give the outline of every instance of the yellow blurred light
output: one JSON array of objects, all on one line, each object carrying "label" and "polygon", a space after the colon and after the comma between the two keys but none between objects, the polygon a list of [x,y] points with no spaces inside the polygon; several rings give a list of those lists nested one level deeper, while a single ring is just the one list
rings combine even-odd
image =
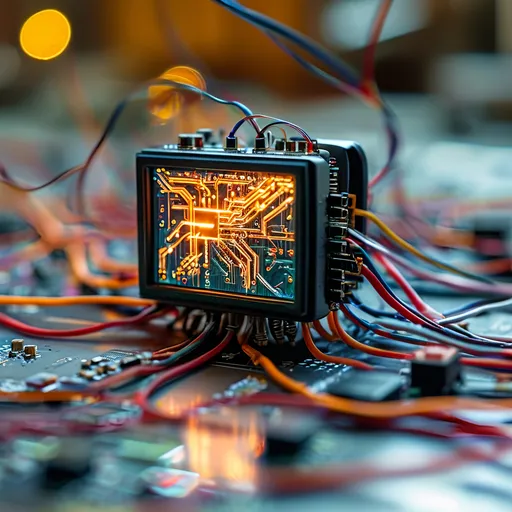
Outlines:
[{"label": "yellow blurred light", "polygon": [[[161,121],[167,121],[176,116],[184,105],[198,101],[202,98],[198,93],[177,88],[171,85],[157,85],[149,87],[148,93],[149,99],[149,109],[152,114]],[[195,87],[201,90],[206,90],[206,82],[202,75],[196,70],[187,66],[176,66],[163,73],[159,78],[168,80]]]},{"label": "yellow blurred light", "polygon": [[35,59],[42,60],[50,60],[62,54],[69,44],[71,37],[71,26],[65,15],[54,9],[48,9],[37,12],[27,19],[23,25],[20,32],[20,43],[21,47],[26,54]]}]

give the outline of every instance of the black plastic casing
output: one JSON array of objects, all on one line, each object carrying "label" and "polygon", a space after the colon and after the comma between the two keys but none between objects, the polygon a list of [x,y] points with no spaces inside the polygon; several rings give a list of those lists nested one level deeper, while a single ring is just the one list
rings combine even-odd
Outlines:
[{"label": "black plastic casing", "polygon": [[[325,297],[326,225],[326,202],[329,191],[329,164],[318,155],[307,155],[293,156],[278,154],[257,154],[246,152],[230,152],[212,149],[196,150],[158,149],[146,149],[136,155],[137,171],[139,273],[140,293],[142,297],[202,309],[278,318],[300,321],[312,321],[326,316],[330,311]],[[296,234],[296,255],[295,302],[283,302],[269,298],[255,298],[215,291],[199,289],[195,290],[157,283],[155,279],[155,266],[154,226],[150,169],[156,167],[172,167],[181,169],[236,170],[293,175],[296,181],[295,190],[297,223]]]},{"label": "black plastic casing", "polygon": [[[330,153],[330,156],[336,158],[338,166],[340,170],[340,175],[345,181],[344,185],[348,185],[347,193],[356,194],[356,208],[367,210],[368,173],[366,156],[361,146],[355,142],[351,141],[320,139],[318,141],[318,148],[326,150]],[[362,233],[366,233],[366,219],[363,217],[356,217],[355,228]]]}]

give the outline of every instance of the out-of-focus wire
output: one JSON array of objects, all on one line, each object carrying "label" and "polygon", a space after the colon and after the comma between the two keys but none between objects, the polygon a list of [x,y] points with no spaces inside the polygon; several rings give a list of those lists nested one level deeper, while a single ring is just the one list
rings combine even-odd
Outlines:
[{"label": "out-of-focus wire", "polygon": [[[120,117],[128,103],[141,97],[142,93],[145,94],[149,86],[160,85],[164,85],[171,86],[176,89],[184,90],[196,93],[218,103],[233,106],[237,108],[246,116],[252,115],[252,111],[247,107],[239,102],[226,100],[217,97],[205,91],[191,85],[161,78],[150,81],[143,85],[120,101],[111,114],[102,133],[92,149],[84,163],[75,166],[59,174],[50,180],[42,184],[26,186],[18,183],[10,176],[4,166],[0,165],[0,182],[4,183],[14,189],[26,192],[32,192],[40,190],[66,179],[78,173],[80,174],[79,181],[77,185],[79,191],[82,190],[86,173],[106,140],[115,127]],[[83,214],[83,203],[79,208],[79,214]],[[84,201],[79,197],[79,203]]]},{"label": "out-of-focus wire", "polygon": [[[384,119],[384,123],[388,139],[388,157],[385,165],[371,181],[369,185],[370,189],[382,180],[390,171],[397,153],[399,140],[397,124],[397,120],[391,108],[381,99],[373,77],[373,72],[367,70],[374,65],[375,49],[385,20],[391,5],[391,0],[384,0],[379,9],[375,22],[372,27],[370,40],[365,55],[365,67],[362,81],[349,66],[324,48],[302,34],[278,22],[244,6],[233,0],[214,0],[242,18],[263,30],[276,45],[305,69],[343,92],[358,96],[367,103],[380,109]],[[334,72],[340,79],[316,66],[287,46],[284,41],[294,44]]]},{"label": "out-of-focus wire", "polygon": [[135,395],[135,400],[142,408],[146,419],[153,418],[174,420],[175,418],[160,411],[149,401],[150,396],[161,387],[184,375],[192,372],[218,355],[227,347],[234,337],[234,331],[230,328],[220,343],[212,349],[191,361],[165,371],[147,386]]},{"label": "out-of-focus wire", "polygon": [[[456,341],[477,345],[484,345],[488,347],[496,347],[501,349],[505,349],[508,345],[500,340],[496,340],[491,337],[485,337],[477,335],[468,331],[458,329],[454,326],[448,328],[430,320],[410,308],[393,293],[385,283],[364,264],[362,273],[375,289],[388,304],[402,314],[402,316],[411,322],[452,338],[455,342]],[[508,354],[508,351],[503,350],[502,355]]]},{"label": "out-of-focus wire", "polygon": [[425,254],[401,238],[393,231],[378,217],[373,213],[369,211],[356,208],[355,211],[356,216],[363,217],[371,221],[387,236],[396,244],[403,249],[417,257],[419,259],[434,266],[446,271],[452,273],[468,278],[486,282],[486,283],[491,282],[488,278],[472,274],[442,262]]},{"label": "out-of-focus wire", "polygon": [[83,336],[114,328],[132,326],[146,322],[157,317],[162,316],[168,312],[167,310],[158,311],[158,306],[150,306],[137,314],[129,317],[107,322],[102,322],[78,328],[70,329],[51,329],[32,326],[13,318],[6,314],[0,312],[0,325],[16,332],[22,333],[29,336],[41,338],[65,338]]},{"label": "out-of-focus wire", "polygon": [[502,356],[512,358],[512,350],[508,349],[506,344],[498,343],[497,346],[486,345],[485,347],[480,347],[464,342],[457,340],[452,337],[441,334],[433,331],[425,332],[425,328],[411,323],[398,320],[386,319],[381,319],[380,324],[384,327],[391,328],[398,331],[410,332],[445,345],[455,347],[464,352],[476,355],[485,355]]},{"label": "out-of-focus wire", "polygon": [[387,272],[400,287],[416,309],[424,315],[432,320],[438,320],[443,316],[422,299],[410,284],[390,260],[380,253],[376,253],[375,256],[376,260],[382,264]]},{"label": "out-of-focus wire", "polygon": [[445,274],[444,275],[428,271],[415,265],[407,259],[392,251],[378,242],[350,228],[349,229],[350,236],[369,247],[384,254],[402,267],[408,270],[414,276],[424,280],[457,290],[480,295],[489,295],[499,297],[502,299],[512,296],[512,287],[509,283],[495,281],[491,282],[476,282],[474,277],[470,279],[460,276]]},{"label": "out-of-focus wire", "polygon": [[479,400],[454,397],[430,397],[413,400],[379,403],[360,401],[336,397],[324,394],[316,394],[309,390],[306,384],[292,379],[279,370],[273,362],[256,349],[246,344],[241,344],[242,350],[250,357],[254,364],[262,367],[272,380],[289,392],[300,394],[333,411],[354,416],[381,419],[389,419],[414,415],[420,415],[458,410],[505,410],[512,407],[512,399],[492,400]]},{"label": "out-of-focus wire", "polygon": [[390,9],[394,0],[383,0],[381,3],[374,21],[372,24],[369,40],[364,54],[364,58],[362,72],[361,87],[372,87],[375,82],[375,58],[377,45]]},{"label": "out-of-focus wire", "polygon": [[147,299],[137,297],[119,296],[89,295],[55,297],[43,296],[29,296],[7,295],[0,295],[0,305],[31,305],[49,307],[80,305],[109,305],[116,306],[141,307],[155,305],[155,300]]},{"label": "out-of-focus wire", "polygon": [[441,319],[438,323],[442,325],[446,325],[451,324],[458,323],[470,318],[489,312],[498,311],[512,307],[512,299],[508,299],[502,301],[485,304],[476,307],[460,313]]},{"label": "out-of-focus wire", "polygon": [[272,33],[299,47],[313,57],[317,59],[325,65],[331,68],[349,84],[355,87],[359,86],[359,80],[357,75],[353,69],[352,69],[337,56],[305,35],[277,21],[254,10],[248,8],[233,0],[213,0],[238,16],[259,28]]}]

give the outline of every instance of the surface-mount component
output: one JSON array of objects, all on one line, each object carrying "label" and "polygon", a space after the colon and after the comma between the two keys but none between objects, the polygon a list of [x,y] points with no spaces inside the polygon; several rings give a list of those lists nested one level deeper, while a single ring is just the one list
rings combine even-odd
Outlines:
[{"label": "surface-mount component", "polygon": [[24,340],[22,339],[12,339],[11,342],[11,352],[16,353],[20,352],[23,350],[24,346]]},{"label": "surface-mount component", "polygon": [[327,386],[326,391],[331,394],[341,397],[367,401],[377,402],[389,400],[395,400],[400,398],[404,384],[403,378],[399,375],[391,372],[375,370],[371,372],[353,369],[345,375],[340,376]]},{"label": "surface-mount component", "polygon": [[25,383],[29,386],[33,388],[40,389],[47,387],[56,383],[58,379],[57,375],[45,372],[41,372],[32,376],[25,380]]},{"label": "surface-mount component", "polygon": [[28,359],[35,358],[37,355],[37,346],[35,345],[25,345],[24,348],[24,357]]},{"label": "surface-mount component", "polygon": [[410,386],[413,393],[423,396],[436,396],[454,393],[456,387],[462,380],[462,374],[459,351],[453,347],[433,346],[429,346],[415,352],[411,364]]}]

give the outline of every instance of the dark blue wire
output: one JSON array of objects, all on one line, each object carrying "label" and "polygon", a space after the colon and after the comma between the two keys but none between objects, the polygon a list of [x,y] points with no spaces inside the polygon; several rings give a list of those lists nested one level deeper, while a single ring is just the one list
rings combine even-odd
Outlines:
[{"label": "dark blue wire", "polygon": [[369,306],[360,301],[356,296],[352,295],[349,298],[351,304],[359,309],[364,312],[375,317],[381,317],[395,319],[402,319],[403,317],[397,313],[395,313],[383,310],[376,309]]},{"label": "dark blue wire", "polygon": [[503,301],[503,298],[494,298],[492,299],[488,299],[478,300],[468,304],[443,312],[443,315],[446,317],[452,316],[472,309]]},{"label": "dark blue wire", "polygon": [[429,325],[433,330],[456,339],[470,344],[474,340],[486,341],[480,337],[468,331],[462,334],[448,327],[441,326],[426,317],[421,313],[417,311],[405,302],[399,297],[395,293],[389,286],[373,263],[368,253],[360,246],[358,246],[358,250],[362,253],[365,263],[390,295],[403,306],[412,313],[419,317]]},{"label": "dark blue wire", "polygon": [[373,333],[379,335],[374,331],[378,330],[387,332],[391,334],[393,340],[402,342],[410,344],[414,344],[423,343],[423,340],[420,340],[411,336],[404,335],[383,327],[377,324],[371,323],[357,315],[350,307],[348,304],[346,307],[347,312],[346,317],[357,326],[357,322],[364,326],[364,328]]},{"label": "dark blue wire", "polygon": [[[295,44],[326,65],[336,71],[346,82],[354,87],[358,87],[359,83],[359,79],[347,64],[343,63],[338,57],[321,46],[306,36],[295,30],[280,23],[273,19],[253,10],[247,8],[234,0],[213,0],[217,3],[223,6],[257,27],[273,33]],[[303,59],[299,57],[298,62],[302,64]]]}]

